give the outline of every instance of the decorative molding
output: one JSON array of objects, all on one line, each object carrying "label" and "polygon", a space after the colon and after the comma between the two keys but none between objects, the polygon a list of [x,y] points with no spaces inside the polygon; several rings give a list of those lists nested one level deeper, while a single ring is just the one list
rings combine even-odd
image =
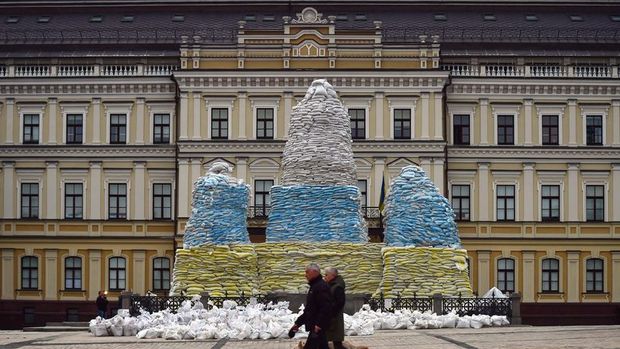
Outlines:
[{"label": "decorative molding", "polygon": [[549,160],[557,160],[566,163],[566,159],[578,159],[591,160],[596,162],[607,161],[607,159],[617,159],[620,155],[620,149],[607,149],[603,148],[599,149],[557,148],[552,149],[530,148],[485,148],[487,147],[473,148],[470,147],[466,148],[448,148],[448,157],[453,162],[465,159],[472,159],[478,162],[483,158],[495,161],[499,160],[513,162],[521,160],[519,159],[530,160],[538,159]]},{"label": "decorative molding", "polygon": [[156,147],[125,147],[103,146],[78,146],[72,145],[70,146],[46,146],[42,147],[22,146],[0,146],[0,157],[9,158],[55,158],[74,158],[93,159],[99,157],[111,157],[117,159],[121,159],[125,157],[132,159],[137,158],[169,158],[173,160],[175,152],[173,144],[167,147],[158,146]]},{"label": "decorative molding", "polygon": [[326,24],[329,22],[325,19],[322,19],[323,14],[318,12],[317,10],[311,7],[305,7],[301,12],[296,14],[297,18],[291,21],[292,24]]}]

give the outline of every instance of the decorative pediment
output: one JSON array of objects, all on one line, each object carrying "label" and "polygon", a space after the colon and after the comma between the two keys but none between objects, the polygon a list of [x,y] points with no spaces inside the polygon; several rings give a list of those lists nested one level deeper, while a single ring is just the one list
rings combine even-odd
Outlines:
[{"label": "decorative pediment", "polygon": [[297,24],[326,24],[329,22],[325,19],[322,19],[323,14],[318,12],[317,10],[311,7],[305,7],[301,12],[296,14],[298,19],[293,19],[290,23]]}]

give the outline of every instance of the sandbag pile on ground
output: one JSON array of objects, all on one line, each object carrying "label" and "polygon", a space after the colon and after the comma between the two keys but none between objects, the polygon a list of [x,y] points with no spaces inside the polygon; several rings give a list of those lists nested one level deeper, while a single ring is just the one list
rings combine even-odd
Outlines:
[{"label": "sandbag pile on ground", "polygon": [[335,243],[275,243],[255,244],[259,267],[258,274],[261,293],[278,292],[301,293],[307,292],[308,286],[304,274],[304,267],[311,262],[317,263],[321,268],[330,267],[337,268],[347,284],[347,293],[373,293],[380,283],[382,270],[381,265],[381,250],[382,244],[359,244],[334,242]]},{"label": "sandbag pile on ground", "polygon": [[422,296],[431,296],[439,292],[445,296],[456,296],[460,294],[464,297],[469,297],[473,295],[471,288],[467,271],[466,251],[462,249],[439,248],[401,247],[386,247],[382,249],[383,267],[382,280],[380,286],[374,296],[378,297],[380,292],[387,298],[394,298],[399,295],[403,297]]},{"label": "sandbag pile on ground", "polygon": [[358,187],[348,185],[332,186],[295,185],[297,186],[275,186],[271,188],[271,211],[266,232],[266,238],[268,242],[296,241],[312,241],[316,242],[329,241],[356,242],[366,242],[368,238],[366,222],[360,210],[360,193]]},{"label": "sandbag pile on ground", "polygon": [[249,185],[243,183],[229,176],[232,170],[228,164],[221,162],[216,162],[211,168],[206,176],[200,178],[195,182],[192,197],[192,213],[185,227],[184,240],[184,247],[187,248],[209,243],[216,244],[241,243],[249,243],[246,220],[247,216],[248,201],[250,189]]},{"label": "sandbag pile on ground", "polygon": [[204,291],[213,296],[237,296],[243,292],[248,296],[259,292],[257,264],[257,256],[252,245],[238,244],[231,245],[206,245],[189,249],[177,249],[170,293],[172,295],[180,295],[182,290],[188,295],[197,295]]},{"label": "sandbag pile on ground", "polygon": [[439,192],[437,188],[420,167],[416,166],[407,166],[401,170],[401,174],[392,181],[389,193],[386,200],[385,219],[386,226],[384,236],[385,243],[389,246],[412,246],[453,247],[460,248],[460,242],[454,217],[454,213],[448,200]]},{"label": "sandbag pile on ground", "polygon": [[356,185],[356,169],[352,149],[352,144],[349,117],[332,86],[324,80],[315,80],[309,88],[305,97],[291,112],[289,132],[283,155],[283,185]]}]

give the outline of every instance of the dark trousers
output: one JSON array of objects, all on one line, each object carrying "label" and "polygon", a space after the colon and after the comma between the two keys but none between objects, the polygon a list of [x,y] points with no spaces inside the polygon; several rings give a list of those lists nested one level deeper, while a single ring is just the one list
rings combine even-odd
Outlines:
[{"label": "dark trousers", "polygon": [[325,332],[326,331],[322,330],[317,333],[313,332],[310,332],[307,340],[305,346],[304,344],[304,349],[328,349],[328,343]]}]

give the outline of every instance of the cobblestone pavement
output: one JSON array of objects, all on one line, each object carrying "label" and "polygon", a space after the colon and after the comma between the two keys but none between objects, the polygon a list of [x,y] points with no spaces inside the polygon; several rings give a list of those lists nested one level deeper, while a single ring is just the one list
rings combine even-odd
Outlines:
[{"label": "cobblestone pavement", "polygon": [[[380,331],[371,336],[357,337],[348,337],[346,340],[356,345],[368,347],[372,349],[402,349],[407,348],[436,349],[450,349],[541,348],[546,349],[603,348],[607,349],[620,348],[620,325],[608,326],[519,327],[471,329],[400,330]],[[134,337],[94,337],[86,332],[38,332],[0,331],[0,349],[58,349],[62,348],[107,349],[148,348],[177,349],[230,349],[234,348],[245,349],[291,349],[295,347],[296,342],[292,340],[273,340],[239,341],[226,339],[201,341],[166,341],[161,339],[147,340],[139,340]]]}]

